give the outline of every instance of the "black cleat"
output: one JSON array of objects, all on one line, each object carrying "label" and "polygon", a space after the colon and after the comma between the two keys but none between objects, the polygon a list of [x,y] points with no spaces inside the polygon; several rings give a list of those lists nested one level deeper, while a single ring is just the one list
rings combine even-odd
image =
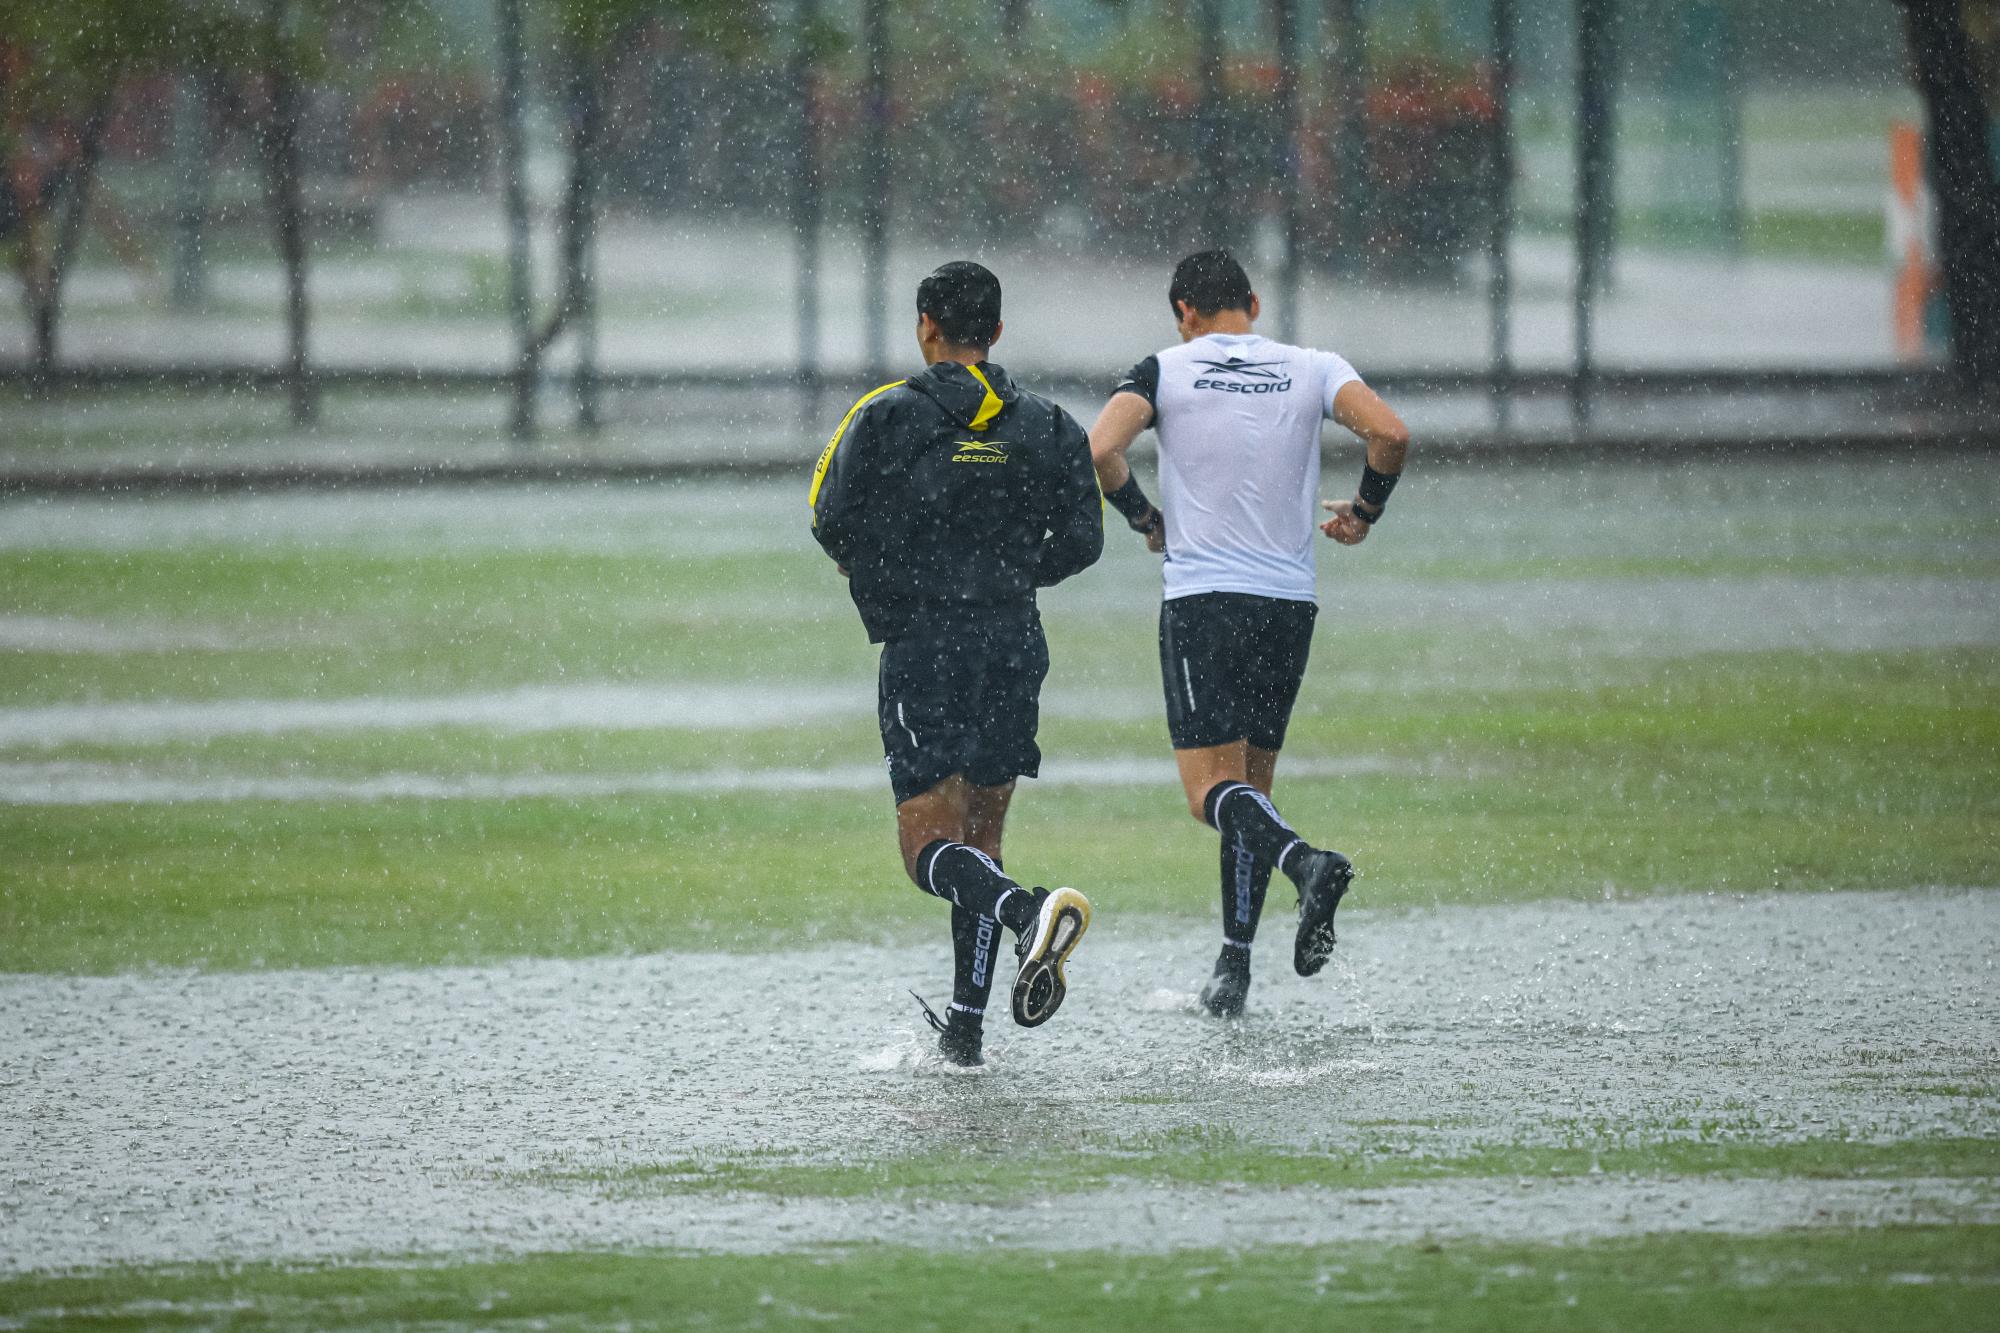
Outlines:
[{"label": "black cleat", "polygon": [[966,1019],[959,1011],[949,1011],[947,1022],[938,1039],[938,1050],[944,1061],[957,1067],[974,1068],[983,1066],[983,1031],[981,1025]]},{"label": "black cleat", "polygon": [[1012,1009],[1016,1023],[1025,1027],[1039,1026],[1053,1016],[1067,993],[1062,966],[1090,924],[1091,908],[1086,898],[1076,890],[1066,887],[1053,890],[1035,889],[1037,912],[1031,928],[1019,936],[1017,951],[1021,966],[1012,993]]},{"label": "black cleat", "polygon": [[947,1010],[947,1018],[942,1020],[922,997],[911,991],[927,1022],[939,1033],[938,1048],[941,1057],[946,1063],[963,1068],[983,1067],[983,1018],[954,1007]]},{"label": "black cleat", "polygon": [[1333,921],[1336,908],[1349,887],[1354,873],[1350,860],[1335,850],[1312,850],[1300,853],[1304,864],[1294,881],[1299,889],[1300,916],[1295,945],[1295,969],[1302,978],[1315,975],[1330,957],[1336,941]]},{"label": "black cleat", "polygon": [[1242,1017],[1250,979],[1250,950],[1245,946],[1225,942],[1215,963],[1213,975],[1201,992],[1201,1004],[1213,1016],[1226,1019]]}]

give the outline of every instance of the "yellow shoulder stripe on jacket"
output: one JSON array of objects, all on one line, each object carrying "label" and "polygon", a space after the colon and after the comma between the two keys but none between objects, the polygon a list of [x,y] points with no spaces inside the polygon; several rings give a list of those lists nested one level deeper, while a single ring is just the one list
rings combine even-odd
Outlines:
[{"label": "yellow shoulder stripe on jacket", "polygon": [[870,391],[857,400],[842,419],[819,458],[813,473],[808,498],[809,508],[816,508],[816,502],[837,447],[857,414],[872,399],[889,390],[901,386],[905,381],[899,379]]},{"label": "yellow shoulder stripe on jacket", "polygon": [[971,431],[982,432],[989,428],[993,420],[1005,406],[995,392],[984,374],[974,365],[967,365],[966,369],[981,383],[985,391],[984,397],[978,412],[968,426]]}]

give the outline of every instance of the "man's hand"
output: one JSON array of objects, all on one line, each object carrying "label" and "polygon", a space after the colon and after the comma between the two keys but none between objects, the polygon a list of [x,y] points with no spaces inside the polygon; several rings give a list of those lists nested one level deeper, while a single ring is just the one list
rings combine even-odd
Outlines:
[{"label": "man's hand", "polygon": [[1355,514],[1353,500],[1323,501],[1322,508],[1332,513],[1333,517],[1320,524],[1320,529],[1326,536],[1343,545],[1357,545],[1366,538],[1371,525]]},{"label": "man's hand", "polygon": [[1137,529],[1143,537],[1148,551],[1155,554],[1163,554],[1166,550],[1164,515],[1156,506],[1152,511],[1148,526],[1142,529]]}]

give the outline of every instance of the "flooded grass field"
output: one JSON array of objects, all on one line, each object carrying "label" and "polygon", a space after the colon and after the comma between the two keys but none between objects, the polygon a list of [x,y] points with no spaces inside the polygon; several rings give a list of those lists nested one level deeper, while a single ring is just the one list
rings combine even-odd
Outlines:
[{"label": "flooded grass field", "polygon": [[[1155,567],[1118,532],[1103,565],[1048,596],[1047,780],[1023,784],[1007,852],[1017,874],[1085,888],[1099,909],[1057,1022],[1031,1033],[996,1025],[989,1072],[956,1077],[936,1066],[906,990],[949,990],[943,913],[900,880],[873,722],[872,659],[837,579],[807,538],[799,488],[751,485],[0,503],[0,1325],[618,1321],[666,1308],[718,1327],[950,1322],[964,1308],[1055,1327],[1211,1327],[1363,1303],[1380,1326],[1680,1326],[1719,1321],[1968,1324],[2000,1280],[2000,463],[1944,456],[1925,462],[1463,470],[1418,478],[1366,546],[1321,552],[1321,629],[1278,783],[1289,816],[1361,866],[1334,966],[1313,983],[1289,975],[1290,894],[1272,893],[1247,1020],[1224,1028],[1193,1005],[1217,937],[1213,837],[1182,812],[1158,711]],[[921,1273],[921,1318],[892,1302]]]}]

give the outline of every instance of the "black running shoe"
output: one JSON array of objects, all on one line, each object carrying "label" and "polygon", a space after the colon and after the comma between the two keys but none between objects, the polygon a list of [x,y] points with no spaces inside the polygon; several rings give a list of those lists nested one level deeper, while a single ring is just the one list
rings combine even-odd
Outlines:
[{"label": "black running shoe", "polygon": [[1337,851],[1313,850],[1301,853],[1304,863],[1294,881],[1299,889],[1300,916],[1295,944],[1295,969],[1302,978],[1315,975],[1330,957],[1336,941],[1333,921],[1336,908],[1349,887],[1354,871],[1349,859]]},{"label": "black running shoe", "polygon": [[1066,991],[1063,965],[1090,924],[1091,908],[1086,898],[1076,890],[1066,887],[1053,890],[1035,889],[1037,913],[1030,929],[1019,936],[1017,951],[1021,966],[1012,993],[1012,1008],[1015,1021],[1023,1027],[1038,1026],[1052,1017],[1063,1001]]},{"label": "black running shoe", "polygon": [[1237,1018],[1242,1015],[1250,981],[1250,951],[1246,946],[1225,942],[1215,963],[1213,975],[1201,992],[1200,1001],[1209,1013],[1219,1018]]},{"label": "black running shoe", "polygon": [[938,1050],[944,1061],[955,1066],[970,1068],[983,1066],[983,1031],[981,1025],[966,1019],[956,1010],[948,1012],[947,1022],[938,1039]]},{"label": "black running shoe", "polygon": [[971,1068],[983,1066],[983,1018],[957,1008],[947,1008],[947,1019],[942,1019],[922,997],[911,991],[927,1022],[939,1033],[938,1048],[941,1057],[948,1063],[958,1067]]}]

